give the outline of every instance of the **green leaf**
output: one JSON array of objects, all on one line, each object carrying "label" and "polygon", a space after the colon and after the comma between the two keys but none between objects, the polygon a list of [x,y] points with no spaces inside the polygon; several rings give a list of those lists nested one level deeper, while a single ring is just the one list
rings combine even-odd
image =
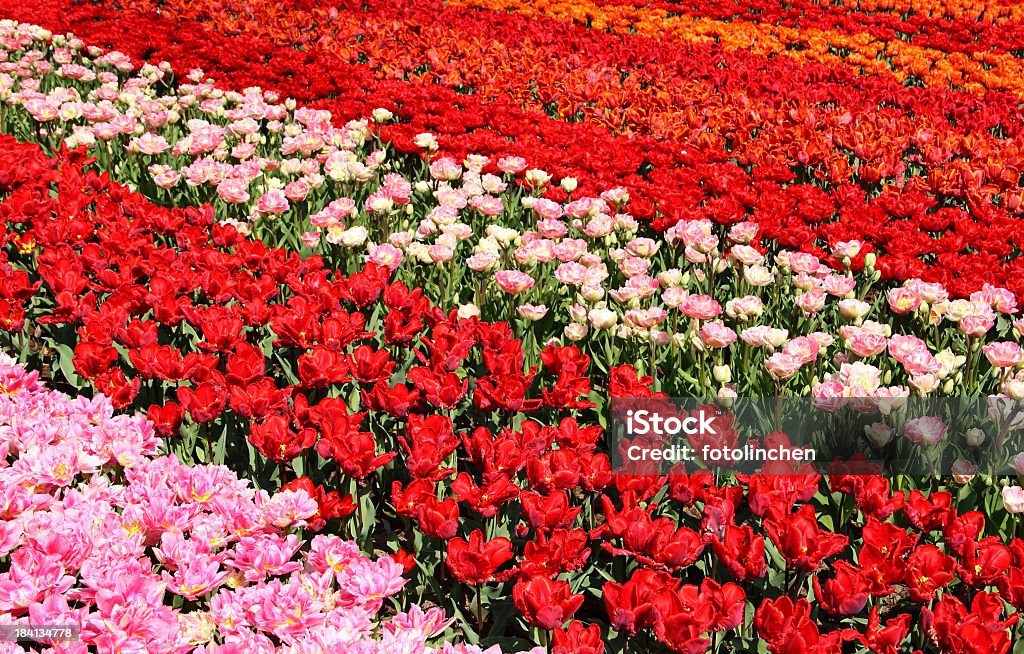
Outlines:
[{"label": "green leaf", "polygon": [[57,367],[53,368],[55,373],[58,369],[64,377],[68,384],[79,390],[86,386],[74,370],[74,353],[68,344],[58,343],[48,338],[46,338],[47,344],[58,353]]}]

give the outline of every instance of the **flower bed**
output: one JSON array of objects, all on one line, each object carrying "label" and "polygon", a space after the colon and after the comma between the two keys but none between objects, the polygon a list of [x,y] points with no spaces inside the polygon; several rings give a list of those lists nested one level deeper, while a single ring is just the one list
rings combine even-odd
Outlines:
[{"label": "flower bed", "polygon": [[[47,148],[0,136],[0,342],[50,384],[94,399],[62,400],[4,359],[9,408],[26,399],[54,409],[27,411],[53,453],[25,449],[22,414],[8,419],[4,472],[11,479],[5,555],[0,560],[0,597],[23,622],[80,621],[80,651],[263,651],[434,651],[425,643],[443,639],[442,653],[539,648],[560,654],[668,648],[673,651],[892,652],[911,647],[943,652],[1006,651],[1017,636],[1024,548],[1016,527],[1024,489],[972,467],[964,457],[999,434],[958,433],[931,419],[854,435],[866,447],[926,453],[940,440],[960,456],[952,475],[885,478],[852,466],[826,477],[784,465],[754,474],[654,474],[645,468],[613,469],[612,400],[695,396],[728,404],[741,396],[807,398],[824,408],[972,397],[1011,403],[1024,396],[1018,285],[996,285],[1020,264],[1006,243],[1018,226],[1009,214],[966,229],[958,250],[924,252],[920,265],[893,274],[893,255],[875,235],[861,239],[853,219],[789,248],[768,220],[726,219],[709,209],[661,219],[659,235],[633,216],[629,190],[551,174],[516,156],[451,155],[437,139],[383,110],[345,124],[260,88],[226,92],[197,74],[176,79],[169,65],[144,66],[26,26],[5,24],[6,129]],[[107,601],[111,579],[32,531],[50,520],[20,507],[30,488],[51,513],[85,505],[119,525],[139,515],[111,549],[139,574],[139,587]],[[932,280],[960,256],[995,263],[946,286],[911,276],[918,268]],[[265,40],[185,32],[208,56],[237,42],[271,51]],[[900,217],[928,231],[969,212],[952,206]],[[97,422],[80,435],[65,406],[82,406]],[[53,435],[66,431],[88,443],[78,455]],[[25,580],[42,568],[58,582],[44,589]],[[182,25],[165,18],[127,14],[140,25]],[[71,543],[86,539],[79,520],[66,526]],[[106,9],[71,9],[71,19],[106,15]],[[280,66],[265,74],[282,83],[296,69]],[[146,632],[133,621],[144,614],[163,626]],[[175,458],[152,458],[158,437]],[[156,36],[150,54],[175,47]],[[385,145],[404,130],[412,143]],[[999,451],[1019,471],[1024,459]]]}]

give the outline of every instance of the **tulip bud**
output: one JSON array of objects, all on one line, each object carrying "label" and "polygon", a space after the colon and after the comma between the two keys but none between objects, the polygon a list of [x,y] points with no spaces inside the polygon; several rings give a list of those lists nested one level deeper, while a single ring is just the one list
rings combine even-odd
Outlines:
[{"label": "tulip bud", "polygon": [[965,440],[970,447],[977,447],[984,443],[986,436],[985,432],[979,428],[973,428],[964,433]]},{"label": "tulip bud", "polygon": [[679,269],[670,269],[660,272],[657,276],[659,283],[664,287],[670,287],[679,286],[682,284],[683,274]]},{"label": "tulip bud", "polygon": [[570,323],[565,327],[564,332],[567,339],[571,341],[579,341],[586,337],[588,330],[587,325],[580,323]]},{"label": "tulip bud", "polygon": [[652,328],[650,331],[649,337],[652,343],[659,346],[664,346],[671,343],[671,336],[665,331]]},{"label": "tulip bud", "polygon": [[383,123],[388,121],[393,117],[393,113],[386,109],[381,107],[374,109],[371,115],[374,122],[379,123]]},{"label": "tulip bud", "polygon": [[865,434],[868,440],[877,448],[884,448],[892,439],[895,432],[891,427],[882,423],[874,423],[865,427]]},{"label": "tulip bud", "polygon": [[617,312],[610,310],[601,308],[597,308],[591,310],[588,314],[588,319],[593,327],[600,330],[608,330],[615,326],[617,322]]},{"label": "tulip bud", "polygon": [[864,265],[866,270],[871,271],[874,269],[877,259],[876,255],[873,253],[867,253],[864,258]]},{"label": "tulip bud", "polygon": [[731,382],[731,368],[727,365],[717,365],[713,367],[713,376],[716,381],[721,384],[727,384]]},{"label": "tulip bud", "polygon": [[462,305],[458,309],[458,317],[462,319],[469,319],[473,317],[480,317],[480,309],[475,304],[469,303],[468,304]]},{"label": "tulip bud", "polygon": [[1024,380],[1017,377],[1014,377],[1009,379],[1004,383],[1002,388],[1003,392],[1010,397],[1017,400],[1024,399]]},{"label": "tulip bud", "polygon": [[578,186],[578,182],[576,178],[572,177],[566,177],[561,179],[560,185],[565,192],[570,194],[574,192]]},{"label": "tulip bud", "polygon": [[977,472],[977,466],[970,462],[964,459],[957,459],[953,464],[951,468],[952,476],[955,483],[962,484],[969,483],[973,477]]},{"label": "tulip bud", "polygon": [[426,132],[418,134],[414,137],[414,144],[418,147],[428,151],[436,151],[439,146],[436,137],[432,134]]},{"label": "tulip bud", "polygon": [[737,396],[736,390],[729,386],[722,386],[718,391],[717,396],[719,403],[725,408],[731,408]]},{"label": "tulip bud", "polygon": [[580,294],[586,302],[596,302],[601,300],[604,296],[605,292],[603,288],[599,286],[585,285],[580,289]]},{"label": "tulip bud", "polygon": [[1007,486],[1002,488],[1002,497],[1005,510],[1012,514],[1018,514],[1024,512],[1024,489],[1019,486]]},{"label": "tulip bud", "polygon": [[540,169],[530,169],[525,172],[524,177],[525,181],[533,188],[541,188],[551,180],[551,175]]}]

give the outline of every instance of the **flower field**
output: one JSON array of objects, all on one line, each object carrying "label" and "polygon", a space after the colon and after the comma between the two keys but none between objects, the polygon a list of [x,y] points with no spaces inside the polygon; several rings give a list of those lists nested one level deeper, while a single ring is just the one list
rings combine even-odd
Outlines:
[{"label": "flower field", "polygon": [[[468,0],[342,3],[181,0],[0,2],[0,652],[586,654],[641,652],[1024,653],[1023,444],[1019,402],[1024,401],[1024,184],[1024,9],[994,0],[812,3]],[[671,398],[695,398],[714,410],[711,446],[737,449],[746,400],[769,401],[753,443],[797,450],[794,410],[839,417],[843,453],[817,466],[777,462],[752,470],[622,462],[633,441],[620,439],[627,404],[675,412]]]}]

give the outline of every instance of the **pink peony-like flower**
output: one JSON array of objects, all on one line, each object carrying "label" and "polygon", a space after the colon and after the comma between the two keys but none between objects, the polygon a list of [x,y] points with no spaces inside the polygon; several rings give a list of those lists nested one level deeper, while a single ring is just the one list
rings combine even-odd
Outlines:
[{"label": "pink peony-like flower", "polygon": [[921,298],[909,288],[902,287],[889,290],[887,297],[889,306],[895,314],[905,314],[913,312],[917,310],[921,303]]},{"label": "pink peony-like flower", "polygon": [[924,416],[907,422],[903,429],[903,436],[916,445],[923,447],[936,445],[944,438],[947,432],[947,427],[944,421],[939,418],[932,416]]},{"label": "pink peony-like flower", "polygon": [[403,577],[403,568],[390,557],[383,557],[375,561],[364,558],[356,559],[339,573],[337,577],[339,585],[339,600],[342,605],[365,604],[380,606],[386,598],[392,596],[404,587],[408,580]]},{"label": "pink peony-like flower", "polygon": [[888,351],[893,358],[902,363],[912,354],[922,352],[928,352],[928,346],[923,340],[915,336],[895,334],[889,340],[888,347]]},{"label": "pink peony-like flower", "polygon": [[[563,237],[568,233],[568,229],[564,222],[554,219],[546,219],[538,221],[537,230],[540,236],[549,239],[559,239]],[[561,260],[565,260],[561,255],[556,252],[555,256]]]},{"label": "pink peony-like flower", "polygon": [[518,314],[525,319],[531,321],[536,321],[542,319],[548,312],[548,308],[544,305],[523,304],[517,308]]},{"label": "pink peony-like flower", "polygon": [[783,380],[787,379],[796,373],[803,365],[801,359],[791,354],[787,354],[783,352],[778,352],[767,358],[764,363],[766,369],[772,377],[779,380]]},{"label": "pink peony-like flower", "polygon": [[136,151],[142,154],[149,155],[154,155],[159,154],[169,149],[170,145],[164,137],[150,133],[146,133],[130,141],[128,148],[131,151]]},{"label": "pink peony-like flower", "polygon": [[848,341],[848,345],[853,353],[860,357],[869,357],[874,356],[886,350],[888,340],[883,335],[869,332],[865,330],[858,330]]},{"label": "pink peony-like flower", "polygon": [[718,321],[712,321],[704,324],[698,332],[702,342],[707,346],[713,348],[726,348],[737,340],[737,335],[735,331]]},{"label": "pink peony-like flower", "polygon": [[995,325],[994,317],[986,315],[968,315],[963,318],[959,324],[960,329],[965,335],[973,337],[979,337],[983,336],[991,330]]},{"label": "pink peony-like flower", "polygon": [[303,180],[296,180],[286,185],[284,191],[285,197],[292,202],[300,202],[306,199],[311,189],[309,184]]},{"label": "pink peony-like flower", "polygon": [[1024,361],[1024,350],[1017,343],[1006,341],[1000,341],[983,346],[983,351],[989,361],[994,367],[1003,368],[1013,367]]},{"label": "pink peony-like flower", "polygon": [[667,317],[667,311],[659,307],[654,307],[646,309],[640,308],[632,309],[626,312],[624,319],[626,323],[640,329],[649,329],[662,323]]},{"label": "pink peony-like flower", "polygon": [[516,156],[501,157],[497,162],[498,169],[507,174],[516,174],[526,169],[528,164],[524,158]]},{"label": "pink peony-like flower", "polygon": [[587,271],[587,267],[573,261],[570,261],[559,265],[554,274],[556,279],[562,283],[571,286],[577,286],[583,283],[585,279]]},{"label": "pink peony-like flower", "polygon": [[840,259],[848,258],[851,259],[857,256],[862,248],[862,243],[857,240],[852,240],[848,241],[841,241],[834,244],[832,250],[832,255]]},{"label": "pink peony-like flower", "polygon": [[942,368],[936,357],[926,350],[913,352],[905,356],[901,361],[907,373],[912,376],[925,375],[938,372]]},{"label": "pink peony-like flower", "polygon": [[999,313],[1010,314],[1016,313],[1018,309],[1016,297],[1013,293],[1007,289],[985,283],[981,291],[976,292],[971,295],[970,299],[972,303],[983,303],[989,306]]},{"label": "pink peony-like flower", "polygon": [[815,407],[822,411],[831,412],[836,412],[843,408],[846,402],[845,387],[839,380],[832,379],[812,387],[812,392]]},{"label": "pink peony-like flower", "polygon": [[554,220],[560,218],[563,214],[562,206],[557,203],[546,198],[537,198],[533,203],[532,210],[538,214],[542,219],[549,220]]},{"label": "pink peony-like flower", "polygon": [[679,310],[685,315],[692,318],[700,320],[710,320],[716,317],[722,313],[722,307],[715,299],[708,295],[699,295],[690,295],[685,298],[679,306]]},{"label": "pink peony-like flower", "polygon": [[428,247],[428,255],[433,262],[438,263],[445,263],[451,261],[454,256],[454,249],[449,245],[442,243],[436,243]]},{"label": "pink peony-like flower", "polygon": [[374,245],[368,249],[367,261],[376,265],[388,268],[390,270],[394,270],[398,268],[404,257],[402,250],[389,243]]},{"label": "pink peony-like flower", "polygon": [[651,263],[649,260],[640,257],[630,256],[622,260],[619,265],[620,269],[627,277],[632,278],[637,276],[646,274],[650,267]]},{"label": "pink peony-like flower", "polygon": [[517,270],[500,270],[495,273],[494,278],[497,284],[501,290],[511,295],[517,295],[522,293],[531,288],[535,285],[535,279],[528,274]]},{"label": "pink peony-like flower", "polygon": [[500,258],[497,254],[490,252],[481,252],[470,256],[467,260],[467,266],[475,272],[485,272],[493,268]]},{"label": "pink peony-like flower", "polygon": [[217,190],[218,196],[226,202],[234,204],[244,203],[249,201],[250,195],[247,190],[248,184],[241,179],[229,178],[224,180],[217,185]]},{"label": "pink peony-like flower", "polygon": [[271,190],[260,197],[256,205],[256,210],[262,214],[283,214],[289,209],[289,201],[282,191],[275,190]]},{"label": "pink peony-like flower", "polygon": [[728,238],[733,242],[739,244],[747,244],[755,238],[759,230],[759,224],[752,222],[742,222],[734,225],[729,229]]},{"label": "pink peony-like flower", "polygon": [[802,366],[816,359],[821,348],[817,340],[810,336],[802,336],[791,340],[783,349],[783,353],[793,356],[800,360]]},{"label": "pink peony-like flower", "polygon": [[831,274],[825,277],[822,286],[823,290],[828,294],[835,297],[843,298],[856,288],[856,278],[841,275]]},{"label": "pink peony-like flower", "polygon": [[308,231],[310,232],[305,232],[300,236],[300,240],[306,248],[313,249],[319,245],[321,238],[320,232]]},{"label": "pink peony-like flower", "polygon": [[451,157],[441,157],[430,164],[429,169],[430,175],[436,180],[453,181],[459,179],[463,171],[462,166]]},{"label": "pink peony-like flower", "polygon": [[791,253],[789,256],[789,263],[790,267],[795,274],[804,273],[810,275],[816,274],[821,266],[820,260],[816,256],[806,253]]},{"label": "pink peony-like flower", "polygon": [[813,289],[797,296],[795,301],[798,307],[802,310],[805,315],[812,315],[821,311],[825,305],[826,295],[824,291],[820,289]]}]

